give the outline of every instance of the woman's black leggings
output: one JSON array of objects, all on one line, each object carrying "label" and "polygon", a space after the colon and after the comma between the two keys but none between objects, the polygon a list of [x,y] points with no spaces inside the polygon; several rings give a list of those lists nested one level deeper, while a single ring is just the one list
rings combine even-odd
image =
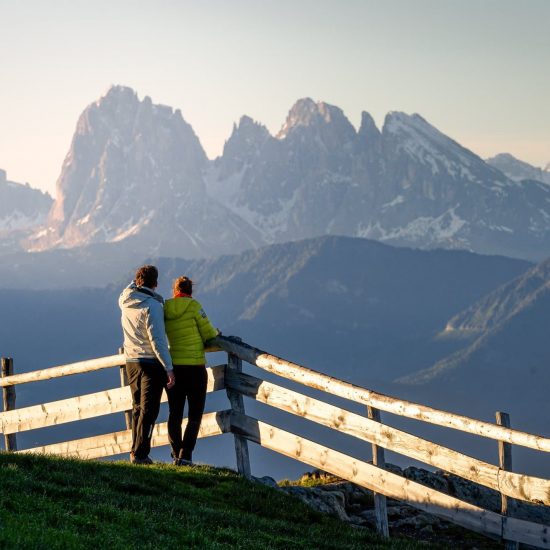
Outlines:
[{"label": "woman's black leggings", "polygon": [[[168,435],[173,457],[191,460],[200,427],[205,405],[207,382],[207,373],[205,365],[174,365],[175,384],[171,389],[167,390],[169,407],[168,430]],[[188,422],[182,439],[182,422],[186,398],[188,402]]]}]

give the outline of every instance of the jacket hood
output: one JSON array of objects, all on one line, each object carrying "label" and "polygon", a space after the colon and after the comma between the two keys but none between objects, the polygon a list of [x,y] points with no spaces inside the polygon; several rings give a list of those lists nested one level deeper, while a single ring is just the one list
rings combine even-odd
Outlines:
[{"label": "jacket hood", "polygon": [[166,300],[164,307],[165,315],[165,319],[175,319],[181,317],[187,310],[194,301],[193,298],[174,298]]},{"label": "jacket hood", "polygon": [[122,308],[137,308],[142,307],[143,303],[149,300],[154,299],[162,304],[164,301],[160,295],[148,289],[145,290],[132,283],[128,287],[123,290],[119,298],[119,306]]}]

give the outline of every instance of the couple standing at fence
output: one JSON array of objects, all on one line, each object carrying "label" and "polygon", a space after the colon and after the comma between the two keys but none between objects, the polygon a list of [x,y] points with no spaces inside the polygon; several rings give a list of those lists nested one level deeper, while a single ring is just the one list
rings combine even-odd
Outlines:
[{"label": "couple standing at fence", "polygon": [[[172,298],[165,302],[161,295],[155,292],[158,282],[158,270],[154,265],[144,265],[137,270],[134,281],[123,291],[119,299],[127,373],[133,399],[131,463],[152,464],[149,454],[153,429],[159,412],[163,388],[167,389],[169,407],[168,432],[174,464],[179,465],[192,464],[192,456],[199,430],[206,398],[207,378],[204,342],[218,335],[218,330],[213,327],[198,301],[192,298],[193,283],[188,277],[180,277],[174,281]],[[188,403],[188,421],[183,438],[181,426],[186,399]]]}]

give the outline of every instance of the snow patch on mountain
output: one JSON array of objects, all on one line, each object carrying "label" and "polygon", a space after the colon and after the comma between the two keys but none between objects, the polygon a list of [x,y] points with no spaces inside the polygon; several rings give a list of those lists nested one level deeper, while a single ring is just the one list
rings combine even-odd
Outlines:
[{"label": "snow patch on mountain", "polygon": [[468,225],[468,221],[461,218],[456,212],[457,205],[436,217],[421,216],[416,218],[402,227],[386,228],[382,226],[380,222],[359,227],[355,236],[366,238],[371,238],[383,241],[396,240],[413,240],[424,239],[428,245],[436,245],[444,242],[456,236],[464,227]]},{"label": "snow patch on mountain", "polygon": [[393,200],[386,203],[382,204],[382,209],[385,209],[390,208],[396,206],[405,202],[405,197],[402,195],[398,195],[398,196],[393,199]]}]

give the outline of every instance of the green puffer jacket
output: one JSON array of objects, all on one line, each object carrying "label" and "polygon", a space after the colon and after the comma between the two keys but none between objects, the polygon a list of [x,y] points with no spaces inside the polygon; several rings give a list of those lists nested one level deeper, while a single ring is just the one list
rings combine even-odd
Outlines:
[{"label": "green puffer jacket", "polygon": [[201,365],[206,364],[204,348],[204,342],[218,335],[218,330],[212,326],[200,303],[193,298],[185,297],[179,297],[166,300],[164,307],[165,327],[168,338],[173,365]]}]

